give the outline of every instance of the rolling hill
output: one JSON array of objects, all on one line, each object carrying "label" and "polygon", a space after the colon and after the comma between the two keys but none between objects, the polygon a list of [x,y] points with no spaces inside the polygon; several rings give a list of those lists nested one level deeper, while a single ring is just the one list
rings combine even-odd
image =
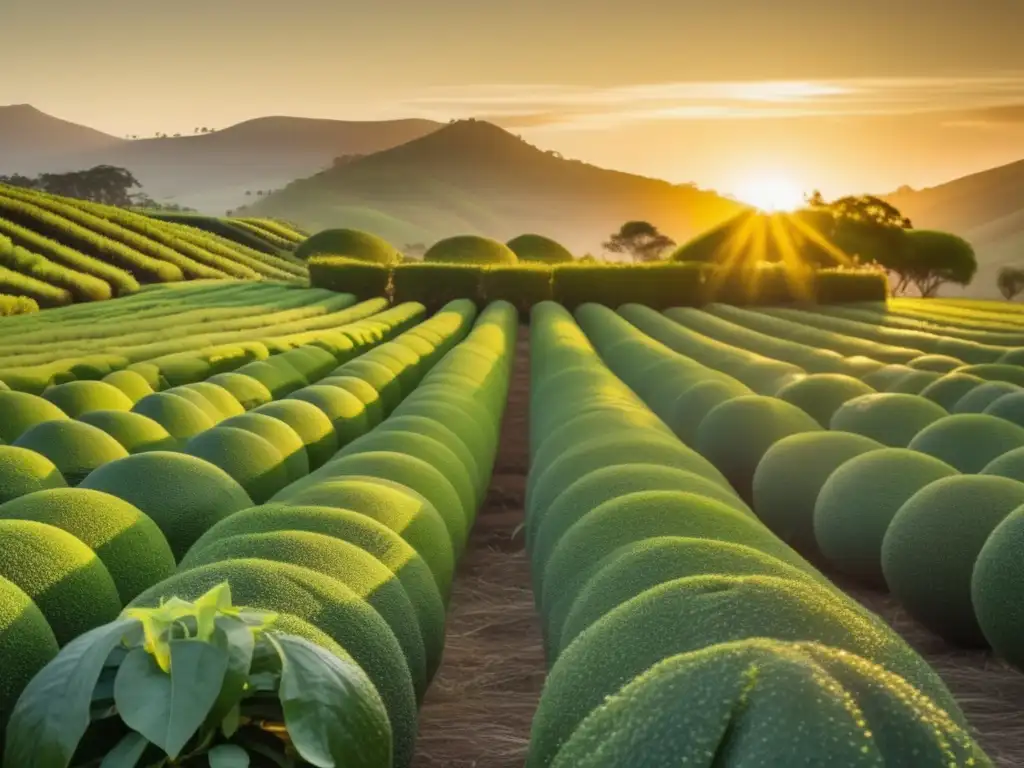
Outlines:
[{"label": "rolling hill", "polygon": [[247,215],[281,217],[313,230],[333,226],[363,229],[382,236],[400,247],[413,242],[431,243],[452,234],[481,234],[505,240],[526,232],[538,232],[556,239],[578,253],[599,248],[602,241],[628,219],[646,219],[680,242],[742,210],[737,202],[692,187],[605,169],[540,150],[487,121],[458,121],[406,144],[344,163],[293,183],[243,209]]},{"label": "rolling hill", "polygon": [[915,227],[947,230],[966,238],[975,248],[979,263],[979,270],[972,284],[963,290],[946,289],[942,295],[994,298],[998,296],[995,281],[1000,267],[1009,264],[1024,266],[1024,160],[964,177],[930,188],[919,190],[901,190],[888,196],[889,200],[911,219]]},{"label": "rolling hill", "polygon": [[264,117],[247,121],[210,133],[178,137],[125,140],[52,117],[28,105],[0,108],[0,174],[79,170],[104,163],[129,169],[154,199],[181,204],[209,213],[221,213],[246,201],[245,191],[270,190],[329,166],[337,156],[367,154],[397,146],[436,130],[441,124],[426,120],[346,121],[284,117]]}]

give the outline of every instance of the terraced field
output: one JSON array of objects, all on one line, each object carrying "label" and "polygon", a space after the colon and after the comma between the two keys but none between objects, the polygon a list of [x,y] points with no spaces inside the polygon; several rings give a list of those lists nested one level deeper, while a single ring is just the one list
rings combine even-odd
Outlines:
[{"label": "terraced field", "polygon": [[395,304],[279,283],[201,281],[144,288],[127,298],[0,319],[0,581],[2,608],[0,719],[8,719],[25,684],[77,636],[116,619],[124,608],[153,607],[172,597],[194,600],[227,581],[236,604],[279,613],[282,627],[359,666],[361,697],[379,702],[389,727],[347,730],[353,763],[364,766],[587,768],[765,765],[1011,766],[1024,764],[1024,609],[1019,599],[1024,577],[1024,312],[1013,304],[899,299],[883,305],[671,308],[535,305],[526,327],[511,304],[454,300],[431,315],[417,302]]}]

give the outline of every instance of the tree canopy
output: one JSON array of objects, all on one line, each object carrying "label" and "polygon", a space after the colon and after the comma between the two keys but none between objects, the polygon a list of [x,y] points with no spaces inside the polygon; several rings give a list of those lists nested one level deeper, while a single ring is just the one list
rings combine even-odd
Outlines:
[{"label": "tree canopy", "polygon": [[1024,290],[1024,268],[1009,266],[1004,266],[999,271],[997,278],[997,285],[1000,292],[1007,301],[1011,300]]},{"label": "tree canopy", "polygon": [[128,169],[107,165],[99,165],[90,169],[64,173],[44,173],[34,178],[19,175],[7,176],[0,176],[0,182],[31,189],[35,189],[52,194],[122,207],[128,207],[136,204],[138,195],[131,191],[141,189],[141,185]]},{"label": "tree canopy", "polygon": [[649,262],[661,259],[665,251],[674,246],[676,241],[663,234],[651,223],[644,221],[631,221],[622,225],[618,232],[614,233],[603,246],[608,251],[614,253],[624,253],[629,255],[633,261]]}]

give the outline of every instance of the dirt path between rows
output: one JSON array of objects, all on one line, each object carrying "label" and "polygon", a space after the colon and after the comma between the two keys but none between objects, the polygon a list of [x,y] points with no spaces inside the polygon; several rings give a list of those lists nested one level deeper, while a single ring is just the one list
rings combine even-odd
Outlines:
[{"label": "dirt path between rows", "polygon": [[444,661],[428,692],[420,714],[419,738],[413,768],[523,768],[529,737],[530,727],[546,674],[538,618],[534,608],[529,571],[522,535],[515,532],[523,521],[524,492],[528,465],[527,420],[528,415],[529,363],[527,328],[520,328],[509,394],[492,481],[457,575],[450,607]]}]

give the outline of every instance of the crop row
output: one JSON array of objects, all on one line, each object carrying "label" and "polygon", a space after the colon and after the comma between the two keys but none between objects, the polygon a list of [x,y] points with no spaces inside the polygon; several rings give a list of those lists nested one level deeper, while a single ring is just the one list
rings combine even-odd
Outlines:
[{"label": "crop row", "polygon": [[[449,530],[467,531],[490,473],[507,380],[513,310],[496,306],[482,317],[461,351],[443,356],[468,333],[476,309],[467,303],[452,307],[338,369],[334,378],[224,420],[203,435],[205,447],[220,445],[212,463],[196,456],[156,451],[120,458],[96,470],[76,489],[66,488],[53,466],[31,451],[7,448],[5,491],[22,490],[0,507],[0,534],[9,545],[2,567],[5,608],[23,615],[18,632],[5,635],[4,659],[16,653],[0,699],[0,716],[5,720],[22,684],[63,645],[85,630],[115,618],[122,605],[150,603],[169,590],[180,596],[209,579],[226,580],[248,605],[268,605],[287,615],[282,625],[362,664],[387,703],[394,727],[397,754],[407,761],[415,731],[415,706],[438,663],[443,642],[444,608],[454,568],[454,554],[465,543]],[[287,476],[273,505],[257,506],[230,473]],[[473,414],[488,413],[489,421],[450,418],[450,410],[464,407]],[[34,492],[23,483],[34,472],[37,488]],[[459,495],[464,481],[471,483],[472,496]],[[223,408],[224,399],[198,389]],[[37,575],[60,584],[47,589]],[[340,447],[344,450],[328,463],[322,463]],[[470,454],[466,443],[485,450]],[[387,418],[399,403],[403,411]]]},{"label": "crop row", "polygon": [[[624,307],[618,316],[590,307],[579,310],[580,322],[614,371],[639,393],[675,434],[715,464],[751,504],[761,520],[787,543],[868,587],[890,590],[911,616],[951,643],[969,648],[990,645],[1013,664],[1023,664],[1024,615],[1012,597],[1024,579],[1008,544],[1019,542],[1024,517],[1024,390],[1016,382],[1024,371],[1009,363],[964,365],[962,360],[903,347],[917,355],[887,366],[865,357],[830,356],[790,339],[806,338],[814,313],[797,323],[772,317],[766,326],[755,314],[728,307],[728,315],[744,323],[743,327],[710,315],[698,318],[679,309],[660,314],[640,307]],[[650,364],[660,366],[656,377],[602,345],[629,324],[645,334],[642,347]],[[847,348],[859,338],[828,330],[834,347]],[[831,367],[859,373],[860,378],[840,373],[812,373],[824,359]],[[924,331],[900,330],[958,344],[977,344]],[[750,332],[754,325],[770,328],[774,336]],[[724,339],[744,343],[746,349],[725,343]],[[786,357],[786,363],[758,352]]]},{"label": "crop row", "polygon": [[0,317],[6,317],[34,313],[39,311],[39,306],[33,299],[18,295],[0,294]]},{"label": "crop row", "polygon": [[248,249],[274,255],[282,248],[280,241],[286,239],[292,243],[296,242],[290,238],[284,238],[280,235],[244,219],[221,218],[189,213],[176,213],[152,212],[148,214],[153,219],[165,222],[185,225],[243,246]]},{"label": "crop row", "polygon": [[[966,730],[962,713],[937,675],[884,622],[847,597],[760,522],[718,467],[679,439],[612,370],[630,371],[632,381],[649,383],[644,397],[668,401],[673,385],[703,381],[712,371],[678,355],[655,355],[662,347],[603,307],[583,307],[576,313],[587,335],[563,307],[543,305],[534,310],[531,355],[531,467],[527,495],[528,544],[551,669],[533,726],[528,766],[605,766],[711,764],[713,755],[729,755],[730,762],[759,761],[768,755],[781,764],[855,764],[862,760],[899,764],[989,764]],[[747,438],[741,431],[727,437],[735,446]]]}]

